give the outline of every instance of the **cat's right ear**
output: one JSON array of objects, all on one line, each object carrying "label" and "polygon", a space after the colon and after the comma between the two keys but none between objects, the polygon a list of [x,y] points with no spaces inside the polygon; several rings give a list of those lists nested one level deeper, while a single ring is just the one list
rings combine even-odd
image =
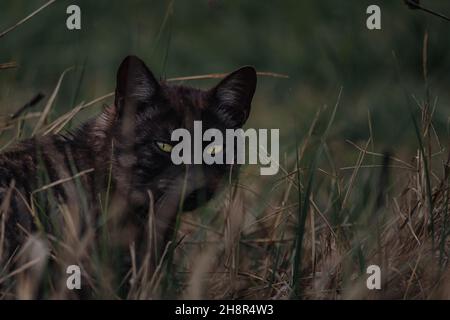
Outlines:
[{"label": "cat's right ear", "polygon": [[135,56],[127,56],[122,62],[118,70],[115,97],[115,105],[119,110],[123,109],[124,104],[131,104],[137,107],[140,105],[148,103],[157,95],[160,89],[159,83],[143,61]]},{"label": "cat's right ear", "polygon": [[213,101],[212,105],[216,112],[224,123],[230,128],[238,128],[243,126],[250,114],[251,104],[256,89],[257,77],[256,71],[252,66],[247,66],[239,69],[226,76],[216,87],[212,89]]}]

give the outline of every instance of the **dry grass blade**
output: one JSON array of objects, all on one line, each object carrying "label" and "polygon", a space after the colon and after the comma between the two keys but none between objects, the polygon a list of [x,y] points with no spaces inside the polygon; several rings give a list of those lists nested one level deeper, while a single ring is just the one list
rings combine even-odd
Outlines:
[{"label": "dry grass blade", "polygon": [[49,189],[61,184],[71,181],[86,174],[90,173],[94,171],[95,170],[91,168],[80,172],[70,177],[58,180],[40,188],[32,192],[32,196],[33,195],[37,193],[42,192]]},{"label": "dry grass blade", "polygon": [[[385,166],[381,165],[360,165],[359,167],[360,169],[365,168],[371,169],[376,168],[382,168]],[[413,169],[408,167],[393,165],[391,165],[387,167],[390,168],[394,168],[406,170],[413,171]],[[357,168],[356,166],[349,166],[345,167],[341,167],[340,170],[353,170]]]},{"label": "dry grass blade", "polygon": [[58,134],[85,106],[84,107],[83,101],[81,104],[77,106],[69,112],[63,115],[54,121],[49,125],[45,128],[45,130],[43,134],[43,136],[50,134]]},{"label": "dry grass blade", "polygon": [[0,33],[0,38],[1,38],[21,25],[36,15],[47,7],[55,2],[57,0],[50,0],[42,6],[37,9],[21,20],[16,23],[16,24],[12,26]]},{"label": "dry grass blade", "polygon": [[45,96],[44,94],[40,93],[36,94],[31,100],[24,105],[18,110],[12,114],[10,118],[12,119],[16,119],[17,118],[28,109],[31,108],[40,102]]},{"label": "dry grass blade", "polygon": [[404,0],[405,4],[411,9],[417,10],[421,10],[425,12],[445,20],[450,22],[450,18],[447,16],[430,9],[421,5],[419,0]]},{"label": "dry grass blade", "polygon": [[[215,73],[213,74],[197,75],[193,76],[177,77],[166,79],[167,82],[178,81],[196,80],[213,79],[220,79],[224,78],[229,74],[227,73]],[[285,78],[286,80],[290,76],[283,74],[271,72],[257,72],[258,77],[259,76],[264,76],[278,78]]]},{"label": "dry grass blade", "polygon": [[3,69],[7,69],[16,68],[17,66],[16,62],[8,62],[6,63],[1,63],[0,66],[0,70]]},{"label": "dry grass blade", "polygon": [[23,265],[19,268],[13,271],[7,275],[2,278],[0,278],[0,284],[4,282],[6,280],[38,264],[41,263],[42,259],[43,258],[39,257]]},{"label": "dry grass blade", "polygon": [[68,68],[62,73],[54,90],[45,107],[44,110],[33,131],[32,136],[35,136],[42,127],[50,111],[54,101],[60,88],[62,81],[64,77],[67,72],[73,69],[74,68]]},{"label": "dry grass blade", "polygon": [[[29,261],[33,262],[33,266],[25,272],[19,273],[17,279],[17,286],[16,290],[18,299],[23,300],[36,299],[39,288],[41,279],[45,270],[50,252],[49,251],[46,240],[34,235],[28,237],[26,242],[18,254],[17,260],[20,265],[26,265]],[[38,261],[35,264],[34,261]]]},{"label": "dry grass blade", "polygon": [[116,92],[111,92],[86,103],[82,103],[76,107],[71,111],[63,115],[49,125],[45,130],[43,135],[54,134],[58,133],[64,129],[65,125],[71,121],[78,113],[87,108],[92,106],[101,101],[114,96]]},{"label": "dry grass blade", "polygon": [[[115,92],[110,92],[87,103],[82,103],[77,106],[71,111],[63,115],[46,127],[43,135],[56,134],[63,130],[66,125],[80,112],[87,108],[92,106],[99,102],[109,98],[114,97]],[[164,81],[170,82],[181,81],[197,80],[212,79],[220,79],[225,77],[229,74],[224,73],[215,74],[197,75],[191,76],[169,78]],[[60,80],[41,117],[44,120],[40,120],[38,124],[35,129],[33,133],[34,136],[41,127],[47,116],[57,92],[59,89],[60,83],[65,73],[71,69],[71,68],[64,71],[64,72],[61,76]],[[289,78],[289,76],[282,74],[270,72],[256,72],[260,76],[264,76],[278,78]],[[280,169],[284,170],[283,168]]]},{"label": "dry grass blade", "polygon": [[20,121],[38,118],[40,117],[42,113],[40,112],[30,112],[25,115],[12,119],[11,116],[7,117],[4,117],[0,118],[0,132],[6,130],[11,129],[16,125],[18,121]]},{"label": "dry grass blade", "polygon": [[[368,151],[349,140],[346,140],[346,142],[350,144],[360,151],[366,153],[364,154],[371,155],[380,157],[384,157],[385,155],[381,153],[377,153]],[[415,167],[412,165],[398,158],[391,156],[390,155],[389,159],[400,163],[404,165],[410,169],[415,170]]]}]

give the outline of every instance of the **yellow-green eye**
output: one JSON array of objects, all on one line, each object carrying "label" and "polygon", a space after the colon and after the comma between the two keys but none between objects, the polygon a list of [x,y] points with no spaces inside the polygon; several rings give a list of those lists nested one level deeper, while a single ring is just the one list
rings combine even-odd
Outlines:
[{"label": "yellow-green eye", "polygon": [[206,150],[207,153],[213,156],[216,154],[220,153],[223,149],[223,146],[221,145],[212,145],[214,146],[209,146]]},{"label": "yellow-green eye", "polygon": [[173,147],[173,146],[167,143],[161,142],[156,142],[156,143],[160,150],[164,152],[169,153],[172,151]]}]

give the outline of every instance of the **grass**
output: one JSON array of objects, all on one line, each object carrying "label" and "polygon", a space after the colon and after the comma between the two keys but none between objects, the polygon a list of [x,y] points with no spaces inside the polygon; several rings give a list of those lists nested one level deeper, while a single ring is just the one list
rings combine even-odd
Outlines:
[{"label": "grass", "polygon": [[[41,283],[40,298],[68,298],[75,297],[64,288],[65,266],[76,263],[82,267],[85,282],[90,286],[90,298],[176,298],[289,299],[405,298],[410,299],[449,298],[449,287],[444,280],[448,275],[448,253],[449,239],[448,212],[449,161],[444,152],[425,152],[424,140],[428,141],[416,120],[413,109],[411,113],[417,135],[418,154],[410,161],[400,159],[392,155],[368,151],[372,136],[364,146],[355,149],[359,154],[355,165],[345,170],[334,169],[330,172],[325,169],[327,162],[333,162],[333,155],[327,144],[328,135],[337,111],[338,102],[328,115],[325,108],[312,122],[310,134],[299,141],[301,146],[286,156],[283,176],[269,179],[256,176],[252,167],[244,168],[240,180],[229,185],[213,202],[196,212],[180,214],[178,231],[153,274],[149,274],[148,258],[137,264],[133,245],[125,252],[115,252],[114,239],[121,230],[108,227],[111,205],[102,202],[106,223],[81,233],[78,220],[89,210],[83,206],[76,208],[51,205],[52,212],[41,212],[39,202],[30,209],[41,225],[52,225],[51,232],[41,232],[27,245],[41,248],[41,253],[19,252],[14,261],[28,261],[13,271],[3,267],[0,273],[2,298],[29,298],[38,294],[37,284]],[[380,265],[383,272],[383,291],[370,291],[365,288],[366,268],[372,264]],[[49,183],[34,191],[33,198],[45,202],[51,198],[51,189],[57,185],[81,178],[87,172],[81,172],[60,181]],[[36,122],[36,118],[22,116],[7,123],[3,130],[14,131],[21,121]],[[70,111],[45,127],[61,128],[61,119],[71,119],[77,115]],[[323,134],[314,138],[315,127],[324,117],[329,119]],[[122,259],[130,259],[132,267],[119,279]],[[34,128],[48,122],[41,113]],[[91,245],[97,231],[103,235],[97,244]],[[148,227],[155,232],[152,220],[154,213],[149,213]],[[150,232],[148,243],[150,252],[154,235]],[[367,160],[366,155],[373,155],[373,159]],[[114,197],[107,192],[105,199]],[[431,122],[423,127],[433,128]],[[7,205],[7,196],[1,210]],[[34,256],[32,261],[23,257]],[[36,265],[41,272],[36,275]]]}]

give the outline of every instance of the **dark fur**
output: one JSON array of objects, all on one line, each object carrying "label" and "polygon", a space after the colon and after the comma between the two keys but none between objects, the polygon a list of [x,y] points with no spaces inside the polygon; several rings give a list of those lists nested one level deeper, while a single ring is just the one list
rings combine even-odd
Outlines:
[{"label": "dark fur", "polygon": [[[184,203],[183,210],[193,210],[213,195],[221,179],[229,173],[230,165],[173,165],[169,154],[165,154],[156,146],[156,141],[170,141],[171,131],[178,128],[192,129],[194,120],[203,120],[203,130],[210,128],[224,129],[241,127],[247,120],[256,84],[256,73],[252,67],[244,67],[231,74],[210,90],[204,91],[183,86],[173,86],[163,82],[158,82],[142,61],[132,55],[123,61],[118,71],[115,104],[106,108],[100,116],[84,124],[77,130],[69,134],[35,138],[21,143],[0,156],[0,204],[6,201],[8,191],[13,190],[6,213],[6,240],[7,252],[12,253],[36,227],[28,209],[31,192],[43,186],[38,176],[39,169],[45,169],[48,175],[48,183],[71,177],[78,172],[95,169],[81,177],[84,194],[80,195],[74,183],[70,182],[57,185],[52,190],[56,198],[70,208],[79,208],[83,196],[92,212],[92,217],[83,217],[80,227],[85,223],[94,223],[99,210],[99,195],[105,194],[111,171],[111,205],[119,206],[122,213],[120,223],[135,226],[138,230],[147,218],[150,202],[149,190],[153,196],[159,249],[166,243],[176,219],[179,203]],[[125,241],[137,241],[134,237]]]}]

